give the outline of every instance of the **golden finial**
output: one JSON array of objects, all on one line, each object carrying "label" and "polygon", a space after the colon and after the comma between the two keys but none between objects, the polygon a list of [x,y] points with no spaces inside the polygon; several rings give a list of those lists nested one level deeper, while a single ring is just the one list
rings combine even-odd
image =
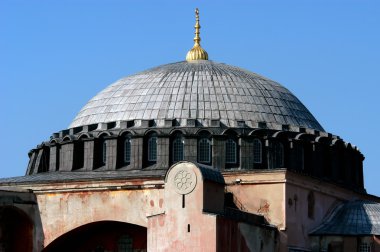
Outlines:
[{"label": "golden finial", "polygon": [[200,29],[201,27],[199,23],[199,11],[197,7],[195,10],[196,22],[194,29],[195,28],[194,46],[187,54],[186,59],[187,61],[200,60],[208,60],[208,55],[206,51],[200,46],[200,43],[201,39],[199,35],[200,33]]}]

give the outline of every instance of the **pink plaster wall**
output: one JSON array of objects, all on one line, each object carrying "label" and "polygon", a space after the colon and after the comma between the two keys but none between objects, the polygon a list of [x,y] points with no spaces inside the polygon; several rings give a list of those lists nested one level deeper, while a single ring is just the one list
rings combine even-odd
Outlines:
[{"label": "pink plaster wall", "polygon": [[[366,200],[379,201],[378,198],[370,195],[360,194],[350,190],[328,183],[323,183],[317,180],[289,172],[287,173],[286,192],[286,228],[287,239],[281,242],[290,246],[311,249],[312,247],[312,237],[308,236],[309,232],[321,224],[322,220],[339,204],[345,200],[350,200],[361,199]],[[313,191],[315,203],[313,209],[314,214],[309,217],[308,212],[308,194]]]},{"label": "pink plaster wall", "polygon": [[241,210],[256,214],[264,215],[268,222],[275,225],[280,229],[286,228],[284,203],[285,187],[285,171],[274,171],[270,173],[266,172],[261,173],[249,172],[232,174],[230,173],[223,174],[225,178],[227,186],[227,191],[232,192],[237,201],[238,207],[242,206]]},{"label": "pink plaster wall", "polygon": [[[264,216],[268,222],[278,227],[280,240],[279,251],[287,251],[288,246],[310,249],[312,244],[308,232],[321,223],[322,219],[342,200],[365,199],[380,202],[379,198],[373,196],[361,194],[330,184],[284,170],[230,172],[223,174],[226,182],[226,187],[212,182],[203,181],[202,174],[195,165],[187,162],[187,168],[193,171],[196,175],[196,185],[193,191],[185,195],[185,208],[182,207],[182,195],[175,190],[175,184],[171,182],[175,173],[175,169],[170,170],[165,181],[165,189],[163,189],[163,181],[146,179],[117,181],[63,183],[27,186],[37,195],[38,207],[40,211],[45,246],[63,234],[82,225],[102,220],[119,221],[134,224],[148,228],[148,247],[152,251],[178,250],[193,251],[215,251],[217,242],[217,226],[216,215],[205,212],[219,212],[223,210],[224,194],[224,189],[233,193],[237,205],[241,210]],[[310,218],[307,213],[308,209],[307,196],[310,191],[314,192],[315,203],[314,210],[314,216]],[[192,244],[191,248],[185,244]],[[190,224],[190,232],[187,231]]]},{"label": "pink plaster wall", "polygon": [[75,190],[59,192],[60,186],[56,184],[56,192],[44,192],[41,187],[37,195],[37,199],[41,215],[41,219],[44,235],[44,245],[45,247],[58,237],[76,228],[89,223],[100,221],[119,221],[134,224],[145,227],[147,226],[147,215],[153,215],[163,211],[163,189],[150,188],[129,190],[127,189],[101,190],[101,186],[94,190],[90,189],[92,185],[82,185],[82,189],[76,188]]},{"label": "pink plaster wall", "polygon": [[[165,180],[165,212],[159,215],[148,217],[148,245],[149,251],[216,251],[216,216],[212,214],[204,213],[204,197],[203,193],[206,182],[203,181],[202,175],[199,170],[194,164],[188,163],[182,163],[173,167],[169,171]],[[184,208],[182,203],[183,197],[175,188],[174,177],[180,169],[186,169],[187,171],[194,172],[196,176],[196,186],[191,192],[185,195],[185,203]],[[210,190],[221,191],[211,185]],[[210,206],[213,207],[212,203]]]},{"label": "pink plaster wall", "polygon": [[[282,252],[288,251],[288,246],[293,247],[307,249],[312,249],[312,241],[308,234],[311,230],[319,225],[327,214],[337,205],[344,200],[365,199],[380,202],[379,198],[374,196],[357,193],[332,184],[284,170],[271,170],[269,171],[249,171],[223,174],[227,184],[226,189],[234,194],[238,203],[242,210],[257,214],[261,214],[272,224],[277,226],[279,230],[280,244],[279,251]],[[315,201],[313,218],[308,216],[308,195],[312,190]]]}]

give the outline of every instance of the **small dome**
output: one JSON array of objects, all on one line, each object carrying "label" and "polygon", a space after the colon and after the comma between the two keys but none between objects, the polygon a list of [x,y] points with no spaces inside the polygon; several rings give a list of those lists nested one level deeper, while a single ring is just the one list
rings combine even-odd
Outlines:
[{"label": "small dome", "polygon": [[315,229],[309,234],[313,235],[340,235],[346,236],[369,235],[380,235],[380,204],[375,202],[367,201],[357,200],[344,203],[335,208],[334,210],[322,224]]},{"label": "small dome", "polygon": [[186,61],[159,66],[121,79],[106,88],[90,100],[81,110],[72,122],[70,127],[82,126],[91,124],[139,119],[148,120],[175,119],[181,123],[187,119],[195,119],[202,122],[212,119],[219,120],[228,127],[237,127],[237,121],[244,121],[249,127],[257,127],[258,123],[265,122],[268,128],[278,129],[274,125],[290,125],[324,131],[320,124],[300,101],[286,88],[275,82],[259,75],[237,67],[205,60],[197,60],[188,62]]}]

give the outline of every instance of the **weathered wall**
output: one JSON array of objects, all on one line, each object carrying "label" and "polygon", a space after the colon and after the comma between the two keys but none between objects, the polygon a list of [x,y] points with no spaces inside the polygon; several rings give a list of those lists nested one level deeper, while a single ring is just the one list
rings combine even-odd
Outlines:
[{"label": "weathered wall", "polygon": [[[115,221],[133,224],[148,228],[148,245],[151,251],[204,249],[204,251],[215,251],[217,242],[217,222],[215,213],[223,212],[224,187],[218,183],[203,181],[202,175],[199,169],[191,164],[188,169],[195,174],[195,185],[193,189],[185,193],[181,192],[174,181],[178,171],[170,170],[165,182],[160,179],[140,179],[108,180],[88,182],[83,181],[24,185],[33,190],[37,205],[23,209],[25,204],[9,203],[24,210],[33,221],[40,224],[34,226],[35,246],[46,246],[59,237],[74,229],[90,223],[102,221]],[[313,249],[313,242],[307,233],[320,224],[322,220],[336,205],[344,200],[363,199],[379,201],[377,197],[361,194],[324,182],[305,176],[284,170],[263,170],[261,171],[247,171],[227,172],[223,174],[226,184],[225,190],[233,193],[234,202],[239,209],[252,213],[263,215],[269,223],[277,226],[280,231],[280,251],[287,251],[288,247]],[[239,226],[241,237],[247,237]],[[191,248],[186,247],[186,244],[194,244]],[[250,231],[246,234],[255,233],[257,231]],[[258,241],[251,244],[257,245]]]},{"label": "weathered wall", "polygon": [[[153,215],[162,211],[163,205],[163,190],[155,187],[152,183],[144,188],[144,184],[149,184],[149,181],[140,181],[141,186],[128,189],[119,182],[97,184],[99,185],[80,183],[82,184],[72,185],[73,188],[69,189],[67,184],[63,185],[57,184],[54,189],[50,187],[46,192],[42,186],[36,194],[41,214],[41,219],[45,237],[44,244],[46,246],[51,242],[62,235],[76,228],[86,224],[101,221],[118,221],[147,227],[147,215]],[[140,182],[133,182],[137,184]]]},{"label": "weathered wall", "polygon": [[[165,212],[159,215],[148,217],[148,245],[149,251],[216,251],[216,216],[212,214],[203,213],[204,205],[204,187],[207,182],[203,181],[202,175],[199,170],[194,164],[188,163],[183,163],[173,166],[169,171],[165,180]],[[208,210],[218,210],[219,205],[210,205]],[[218,186],[223,188],[223,184]]]},{"label": "weathered wall", "polygon": [[246,252],[253,251],[268,252],[272,252],[276,251],[276,237],[275,230],[264,229],[264,228],[257,226],[239,222],[221,217],[217,221],[217,251],[234,252]]},{"label": "weathered wall", "polygon": [[280,230],[286,228],[284,203],[285,187],[285,171],[272,171],[268,172],[257,172],[233,173],[227,173],[223,174],[227,185],[226,190],[233,193],[235,198],[235,203],[241,210],[256,214],[264,215],[268,222],[277,226]]},{"label": "weathered wall", "polygon": [[[306,185],[306,187],[301,187],[290,183],[287,184],[286,193],[287,229],[287,240],[286,242],[288,246],[303,248],[310,248],[311,244],[311,239],[308,235],[311,229],[319,225],[327,213],[337,206],[340,201],[341,203],[341,198],[337,197],[338,192],[334,195],[332,191],[328,194],[315,190],[316,188],[310,185]],[[310,196],[308,195],[314,195],[314,207]]]},{"label": "weathered wall", "polygon": [[378,201],[378,198],[368,195],[360,194],[329,183],[322,183],[317,180],[297,174],[291,172],[287,172],[286,193],[286,232],[287,240],[280,241],[288,246],[308,249],[312,249],[312,238],[307,234],[313,229],[318,226],[327,215],[340,203],[346,200],[353,200],[358,199]]},{"label": "weathered wall", "polygon": [[268,222],[278,227],[280,231],[280,252],[287,251],[289,247],[308,249],[312,249],[312,241],[308,234],[311,230],[320,224],[325,216],[335,207],[344,200],[363,199],[375,201],[379,201],[378,197],[357,193],[341,187],[292,172],[284,170],[265,170],[261,171],[251,171],[231,173],[223,173],[227,185],[226,190],[233,193],[235,203],[241,210],[253,213],[264,215]]}]

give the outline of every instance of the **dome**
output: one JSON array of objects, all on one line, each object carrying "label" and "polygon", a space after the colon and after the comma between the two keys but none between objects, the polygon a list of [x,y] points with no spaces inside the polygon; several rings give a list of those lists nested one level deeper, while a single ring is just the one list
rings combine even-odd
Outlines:
[{"label": "dome", "polygon": [[174,63],[160,66],[120,79],[106,88],[90,100],[80,111],[71,124],[70,128],[93,124],[119,121],[138,120],[155,120],[176,119],[180,125],[185,125],[187,119],[195,119],[205,126],[209,120],[218,120],[227,127],[236,127],[239,121],[243,121],[248,127],[256,127],[260,123],[265,123],[268,129],[278,129],[277,125],[288,125],[313,129],[320,131],[324,131],[319,123],[302,103],[288,90],[276,82],[241,68],[206,60],[195,60]]},{"label": "dome", "polygon": [[311,232],[311,235],[344,235],[348,236],[361,235],[380,235],[380,204],[375,202],[359,200],[344,203],[335,208],[328,218],[319,226]]}]

